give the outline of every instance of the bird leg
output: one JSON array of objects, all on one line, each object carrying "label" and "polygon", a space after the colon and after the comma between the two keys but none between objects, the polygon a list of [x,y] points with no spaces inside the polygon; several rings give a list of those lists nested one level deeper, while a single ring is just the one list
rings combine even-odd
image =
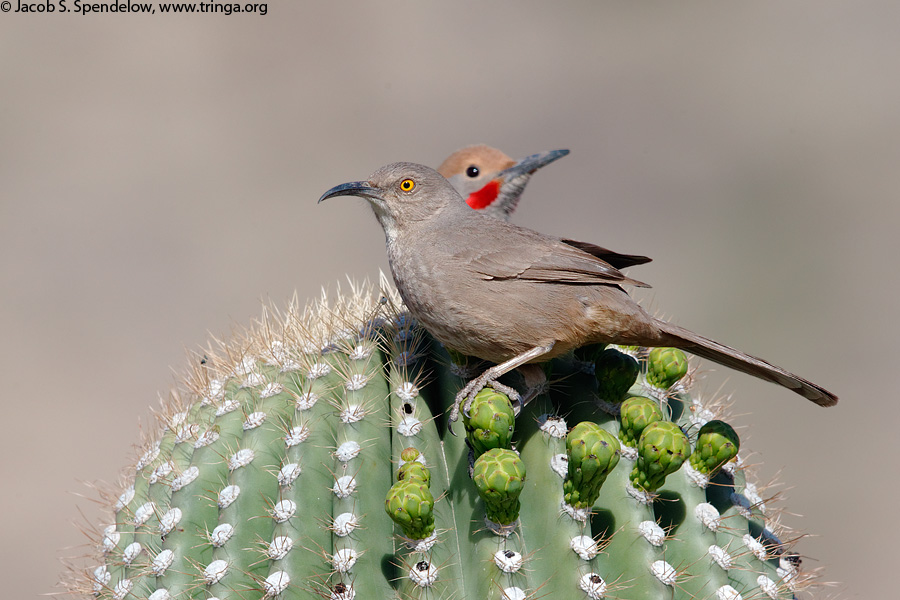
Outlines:
[{"label": "bird leg", "polygon": [[508,395],[511,401],[521,403],[521,398],[515,390],[496,381],[496,379],[508,372],[522,365],[551,351],[555,343],[544,346],[537,346],[507,361],[489,368],[476,378],[470,381],[457,395],[449,418],[451,423],[459,419],[460,408],[467,415],[476,394],[482,389],[488,385],[494,389]]},{"label": "bird leg", "polygon": [[536,363],[530,363],[520,366],[517,370],[524,380],[525,389],[521,396],[521,403],[514,406],[515,415],[518,415],[522,408],[538,396],[545,393],[549,390],[549,382],[543,365]]},{"label": "bird leg", "polygon": [[515,416],[518,416],[524,406],[531,402],[534,398],[547,391],[549,387],[548,381],[542,365],[534,363],[528,363],[519,366],[517,370],[524,380],[525,391],[521,394],[516,390],[497,381],[491,381],[487,384],[493,389],[508,396],[512,404]]}]

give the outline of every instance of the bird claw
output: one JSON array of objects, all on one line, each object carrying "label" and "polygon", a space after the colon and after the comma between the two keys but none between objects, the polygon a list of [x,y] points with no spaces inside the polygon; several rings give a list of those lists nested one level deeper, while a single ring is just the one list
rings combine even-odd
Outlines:
[{"label": "bird claw", "polygon": [[455,398],[454,405],[449,418],[451,424],[458,420],[460,412],[468,419],[470,416],[470,409],[476,395],[484,388],[489,387],[507,396],[513,405],[515,414],[518,415],[523,405],[521,395],[513,388],[503,384],[489,377],[483,375],[471,381],[459,391]]},{"label": "bird claw", "polygon": [[482,377],[478,377],[470,382],[457,393],[449,418],[451,424],[459,419],[460,412],[462,412],[467,419],[469,416],[469,410],[476,393],[485,387],[487,381],[482,381]]},{"label": "bird claw", "polygon": [[512,404],[515,416],[518,416],[523,406],[523,400],[518,391],[511,387],[494,380],[488,381],[488,386],[489,386],[496,391],[506,395]]}]

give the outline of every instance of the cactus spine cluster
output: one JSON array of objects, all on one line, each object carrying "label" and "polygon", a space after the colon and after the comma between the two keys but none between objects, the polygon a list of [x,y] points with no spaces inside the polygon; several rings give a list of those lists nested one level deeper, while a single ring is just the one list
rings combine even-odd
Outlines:
[{"label": "cactus spine cluster", "polygon": [[174,397],[163,412],[161,433],[143,448],[124,491],[113,501],[113,514],[97,535],[95,565],[68,578],[69,589],[86,597],[120,600],[291,598],[368,599],[550,598],[683,599],[792,598],[810,579],[779,535],[778,521],[741,468],[735,431],[685,391],[686,357],[677,349],[593,348],[551,363],[551,386],[516,417],[507,397],[492,390],[481,391],[464,419],[465,435],[449,435],[445,414],[472,367],[446,352],[387,298],[363,289],[337,300],[265,315],[262,321],[242,338],[209,354],[188,378],[186,394]]}]

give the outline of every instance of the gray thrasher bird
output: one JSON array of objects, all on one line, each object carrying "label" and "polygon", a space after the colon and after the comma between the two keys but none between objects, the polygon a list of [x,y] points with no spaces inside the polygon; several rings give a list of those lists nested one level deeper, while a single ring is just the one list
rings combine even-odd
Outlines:
[{"label": "gray thrasher bird", "polygon": [[501,375],[530,363],[543,362],[584,345],[595,343],[680,348],[723,365],[786,387],[821,406],[833,406],[839,399],[826,389],[769,363],[651,316],[624,292],[623,285],[645,286],[590,252],[591,245],[570,243],[472,210],[444,177],[427,166],[400,162],[380,168],[365,181],[350,182],[331,188],[318,201],[338,196],[358,196],[368,200],[385,233],[388,258],[396,286],[411,315],[449,349],[495,363],[459,391],[450,419],[457,419],[461,401],[466,412],[475,394],[487,385],[511,394],[511,400],[520,400],[516,392],[496,381]]},{"label": "gray thrasher bird", "polygon": [[[523,192],[532,175],[539,169],[567,155],[569,151],[564,149],[541,152],[516,161],[498,149],[482,144],[464,147],[450,155],[437,169],[472,208],[494,217],[508,220],[516,208]],[[565,243],[578,247],[602,259],[619,269],[650,262],[650,258],[644,256],[621,254],[596,245],[564,239]]]}]

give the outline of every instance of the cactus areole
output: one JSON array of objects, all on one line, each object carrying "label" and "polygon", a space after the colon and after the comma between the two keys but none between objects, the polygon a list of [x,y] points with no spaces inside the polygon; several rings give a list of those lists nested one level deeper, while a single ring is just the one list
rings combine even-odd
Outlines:
[{"label": "cactus areole", "polygon": [[[593,598],[642,599],[791,598],[810,581],[797,556],[781,539],[778,521],[742,468],[735,431],[722,420],[721,407],[701,405],[681,384],[666,391],[687,369],[678,353],[627,349],[634,358],[599,352],[599,370],[570,355],[553,360],[550,388],[514,418],[508,399],[491,389],[482,394],[465,420],[467,436],[448,435],[446,414],[465,381],[459,355],[451,356],[404,313],[395,295],[363,287],[307,307],[265,312],[261,321],[233,343],[208,349],[160,414],[161,426],[128,469],[125,485],[109,496],[109,516],[94,531],[91,554],[64,577],[69,590],[83,597],[117,600],[320,598],[336,599]],[[514,387],[522,383],[511,373],[505,381]]]}]

